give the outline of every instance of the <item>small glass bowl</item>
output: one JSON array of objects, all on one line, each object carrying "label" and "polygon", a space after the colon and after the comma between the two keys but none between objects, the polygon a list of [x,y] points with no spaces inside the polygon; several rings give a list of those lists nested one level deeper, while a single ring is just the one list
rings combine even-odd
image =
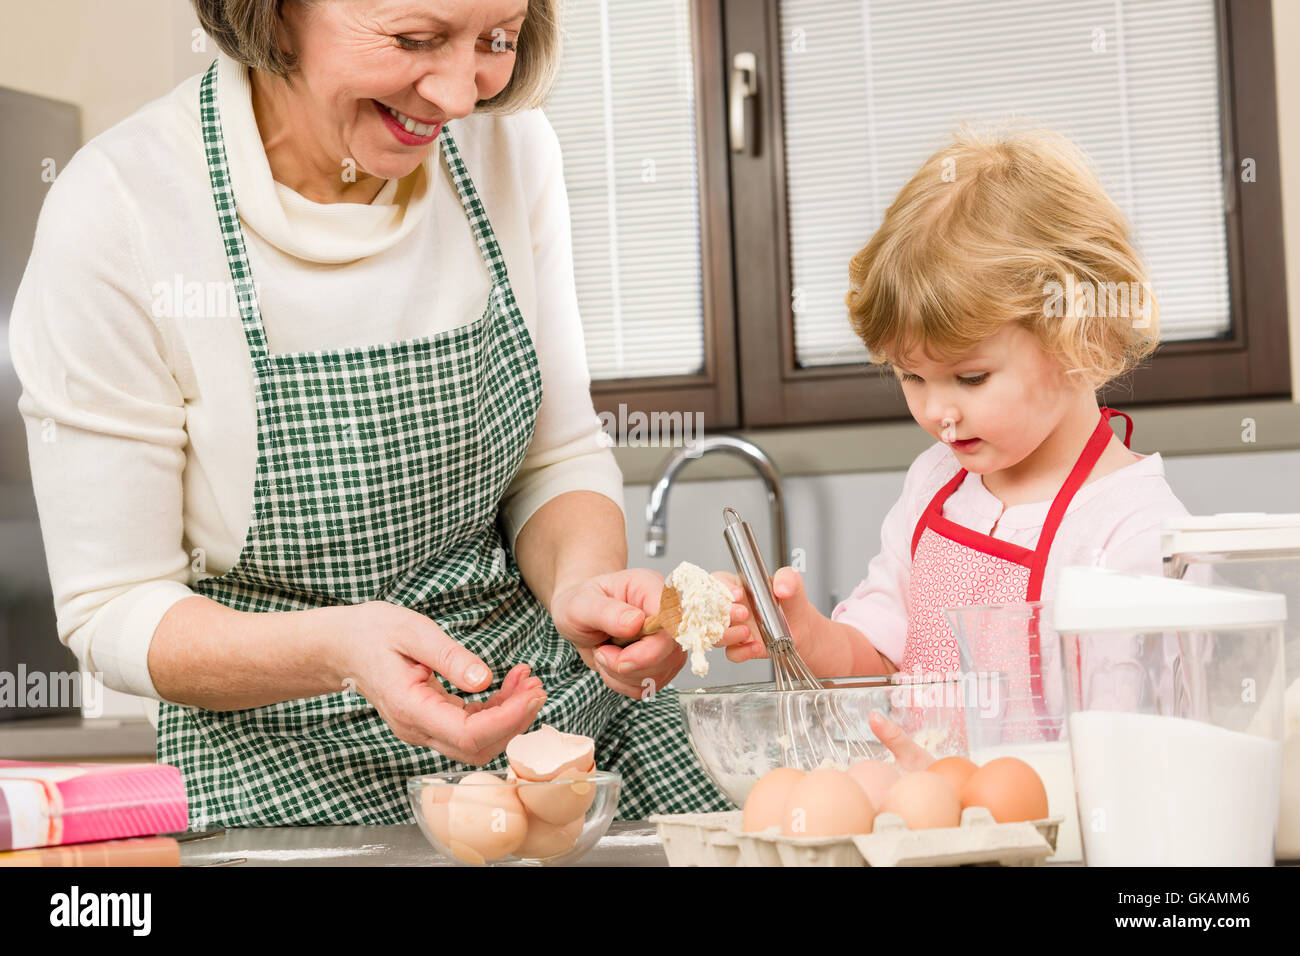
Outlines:
[{"label": "small glass bowl", "polygon": [[[461,866],[539,865],[556,866],[574,863],[595,845],[608,829],[616,811],[622,780],[617,772],[592,770],[581,778],[547,782],[533,782],[511,779],[499,772],[478,770],[417,776],[408,779],[407,790],[415,820],[428,841],[448,861]],[[474,782],[461,785],[463,778],[487,772],[500,783]],[[451,817],[451,798],[457,797],[456,816]],[[510,852],[494,856],[500,849],[514,844]],[[522,844],[516,843],[519,830],[525,833]]]}]

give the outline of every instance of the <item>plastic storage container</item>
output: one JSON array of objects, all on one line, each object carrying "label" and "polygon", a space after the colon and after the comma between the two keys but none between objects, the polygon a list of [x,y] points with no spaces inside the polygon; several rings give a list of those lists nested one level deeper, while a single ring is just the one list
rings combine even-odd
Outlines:
[{"label": "plastic storage container", "polygon": [[1185,517],[1166,520],[1161,537],[1165,576],[1202,583],[1283,593],[1287,597],[1289,617],[1285,632],[1286,680],[1282,783],[1276,851],[1278,860],[1300,860],[1300,514],[1273,515],[1254,513]]},{"label": "plastic storage container", "polygon": [[1070,753],[1065,727],[1064,674],[1060,659],[1060,641],[1051,626],[1051,608],[1040,601],[1000,605],[967,606],[945,609],[945,615],[959,643],[963,673],[977,685],[966,706],[967,740],[970,760],[980,765],[1000,757],[1013,756],[1030,765],[1043,781],[1048,797],[1049,815],[1063,818],[1051,862],[1080,862],[1082,855]]},{"label": "plastic storage container", "polygon": [[1085,863],[1091,865],[1145,866],[1192,865],[1217,866],[1273,865],[1281,780],[1286,599],[1279,594],[1203,586],[1165,578],[1130,575],[1098,568],[1070,567],[1061,572],[1053,611],[1066,673],[1066,710]]}]

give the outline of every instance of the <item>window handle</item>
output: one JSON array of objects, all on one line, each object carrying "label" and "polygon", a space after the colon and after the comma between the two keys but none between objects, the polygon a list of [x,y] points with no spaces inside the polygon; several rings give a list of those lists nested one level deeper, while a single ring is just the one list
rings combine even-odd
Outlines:
[{"label": "window handle", "polygon": [[740,52],[733,56],[730,84],[729,111],[729,127],[731,150],[735,153],[745,153],[748,147],[747,114],[747,102],[756,96],[758,91],[757,57],[751,52]]}]

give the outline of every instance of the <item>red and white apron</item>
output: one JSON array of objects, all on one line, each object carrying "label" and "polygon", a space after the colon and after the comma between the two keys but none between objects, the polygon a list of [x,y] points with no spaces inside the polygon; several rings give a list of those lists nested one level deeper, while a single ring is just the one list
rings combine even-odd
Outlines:
[{"label": "red and white apron", "polygon": [[[899,673],[917,679],[957,674],[961,666],[957,640],[943,614],[945,607],[1009,604],[1040,600],[1047,560],[1056,533],[1072,499],[1091,473],[1113,434],[1108,420],[1116,414],[1126,419],[1125,446],[1130,444],[1133,425],[1128,415],[1103,407],[1097,426],[1052,503],[1035,547],[1031,549],[972,530],[943,517],[944,504],[967,477],[963,468],[937,492],[917,522],[912,539],[912,558],[908,605],[908,634]],[[1037,628],[1030,626],[1024,650],[1010,649],[1001,661],[980,653],[982,669],[994,668],[1009,679],[1007,691],[1012,712],[1005,714],[1009,724],[1016,724],[1014,708],[1024,709],[1023,727],[1035,725],[1033,706],[1041,708],[1043,699]],[[912,734],[924,718],[917,707],[897,711],[894,719]],[[964,746],[964,728],[952,728],[962,739],[947,742]]]}]

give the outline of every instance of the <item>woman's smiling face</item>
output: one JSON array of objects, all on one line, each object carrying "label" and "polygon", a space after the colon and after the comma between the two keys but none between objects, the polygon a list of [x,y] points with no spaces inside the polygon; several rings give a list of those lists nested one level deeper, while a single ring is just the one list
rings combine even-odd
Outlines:
[{"label": "woman's smiling face", "polygon": [[[307,138],[322,162],[338,172],[351,159],[361,172],[384,179],[400,179],[418,167],[444,122],[471,114],[477,102],[494,96],[506,88],[514,68],[516,43],[527,11],[527,0],[292,0],[283,7],[284,45],[297,54],[299,72],[293,75],[290,91],[291,135]],[[395,120],[389,108],[415,122]]]}]

